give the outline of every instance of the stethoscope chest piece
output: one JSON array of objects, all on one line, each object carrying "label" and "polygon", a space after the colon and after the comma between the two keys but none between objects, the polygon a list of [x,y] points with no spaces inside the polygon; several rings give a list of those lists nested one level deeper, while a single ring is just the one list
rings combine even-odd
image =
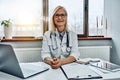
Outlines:
[{"label": "stethoscope chest piece", "polygon": [[71,51],[71,47],[67,47],[66,50],[69,54]]}]

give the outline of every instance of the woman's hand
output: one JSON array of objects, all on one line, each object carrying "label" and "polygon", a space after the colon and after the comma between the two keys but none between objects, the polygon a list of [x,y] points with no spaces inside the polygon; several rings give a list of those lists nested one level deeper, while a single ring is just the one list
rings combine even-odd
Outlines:
[{"label": "woman's hand", "polygon": [[61,68],[59,67],[65,64],[71,63],[76,61],[75,57],[71,56],[68,57],[64,59],[58,59],[56,58],[52,59],[48,57],[47,57],[43,60],[52,67],[50,68],[56,69]]},{"label": "woman's hand", "polygon": [[56,58],[54,58],[51,62],[51,66],[53,69],[57,69],[61,67],[59,66],[63,65],[61,64],[61,60],[60,60]]},{"label": "woman's hand", "polygon": [[61,65],[62,60],[56,58],[52,59],[48,57],[47,56],[44,60],[44,62],[50,65],[52,69],[58,69]]}]

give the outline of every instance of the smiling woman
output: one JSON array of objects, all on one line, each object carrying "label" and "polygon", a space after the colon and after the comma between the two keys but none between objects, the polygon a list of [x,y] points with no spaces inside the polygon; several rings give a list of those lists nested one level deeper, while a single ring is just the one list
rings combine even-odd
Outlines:
[{"label": "smiling woman", "polygon": [[45,32],[44,37],[43,35],[42,49],[41,53],[43,61],[48,64],[54,69],[56,69],[61,68],[59,67],[65,64],[71,63],[77,60],[79,56],[78,49],[78,47],[77,34],[67,28],[69,27],[67,21],[67,17],[68,17],[66,9],[62,6],[58,6],[54,9],[53,14],[51,18],[51,28],[53,28],[49,31]]},{"label": "smiling woman", "polygon": [[67,17],[66,18],[67,14],[66,11],[62,9],[59,9],[55,14],[53,18],[53,21],[57,27],[55,28],[57,28],[59,32],[63,32],[66,27],[65,27],[67,23],[66,21]]},{"label": "smiling woman", "polygon": [[[78,34],[83,34],[84,32],[83,28],[84,29],[83,21],[84,15],[84,9],[83,11],[84,7],[84,0],[69,0],[71,1],[67,0],[59,0],[55,1],[53,0],[49,0],[49,17],[51,17],[52,13],[50,12],[53,12],[54,8],[59,5],[64,6],[66,9],[68,13],[68,21],[69,29],[77,33]],[[60,18],[60,16],[63,17],[65,17],[66,13],[65,15],[63,14],[61,15],[57,15],[55,16]],[[49,23],[50,25],[50,22]],[[50,27],[49,28],[50,30]]]}]

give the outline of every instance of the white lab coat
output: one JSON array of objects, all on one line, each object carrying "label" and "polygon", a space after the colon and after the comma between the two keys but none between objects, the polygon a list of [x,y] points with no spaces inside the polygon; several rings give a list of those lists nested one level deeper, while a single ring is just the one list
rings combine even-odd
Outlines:
[{"label": "white lab coat", "polygon": [[[51,31],[47,31],[44,35],[43,39],[42,48],[41,54],[43,61],[45,57],[51,57],[51,59],[53,54],[55,57],[59,57],[60,55],[60,58],[64,58],[68,57],[69,53],[66,51],[67,45],[66,46],[67,42],[67,39],[66,41],[67,36],[66,33],[67,35],[66,31],[63,37],[62,42],[61,42],[58,31],[55,32],[56,35],[51,35]],[[78,48],[78,43],[77,34],[71,31],[69,31],[69,45],[71,48],[70,56],[74,56],[76,59],[77,60],[78,59],[80,54],[79,55]],[[51,54],[52,52],[52,56]]]}]

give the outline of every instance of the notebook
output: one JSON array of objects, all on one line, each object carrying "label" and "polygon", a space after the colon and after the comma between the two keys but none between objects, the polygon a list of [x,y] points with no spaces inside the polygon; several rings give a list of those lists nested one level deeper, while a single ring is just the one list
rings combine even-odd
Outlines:
[{"label": "notebook", "polygon": [[89,66],[85,65],[84,65],[76,63],[72,63],[68,64],[61,66],[61,69],[67,78],[69,80],[77,80],[90,79],[98,79],[103,77],[101,76],[94,71],[87,67]]},{"label": "notebook", "polygon": [[43,62],[42,61],[40,66],[34,65],[30,63],[19,63],[16,56],[14,51],[11,45],[5,44],[0,44],[0,71],[13,75],[21,78],[27,78],[39,73],[41,73],[45,71],[49,70],[49,68],[45,66],[42,66]]}]

